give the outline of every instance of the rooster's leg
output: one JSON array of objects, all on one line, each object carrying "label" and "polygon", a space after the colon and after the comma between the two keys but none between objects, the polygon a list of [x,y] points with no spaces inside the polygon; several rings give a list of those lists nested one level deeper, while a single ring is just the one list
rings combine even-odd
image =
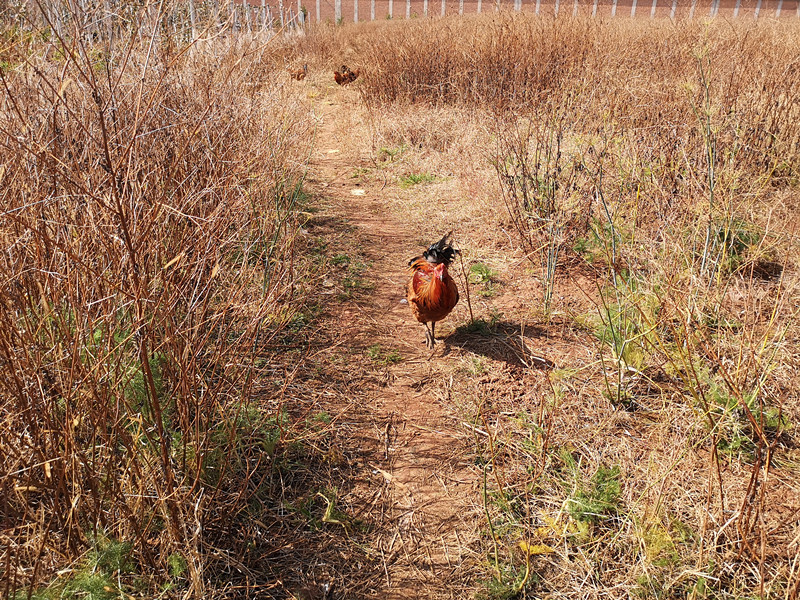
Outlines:
[{"label": "rooster's leg", "polygon": [[435,327],[435,321],[431,321],[431,329],[430,333],[431,337],[431,347],[432,349],[436,342],[434,333]]},{"label": "rooster's leg", "polygon": [[426,346],[430,349],[434,348],[435,341],[431,327],[429,327],[428,322],[424,322],[425,330],[425,340]]}]

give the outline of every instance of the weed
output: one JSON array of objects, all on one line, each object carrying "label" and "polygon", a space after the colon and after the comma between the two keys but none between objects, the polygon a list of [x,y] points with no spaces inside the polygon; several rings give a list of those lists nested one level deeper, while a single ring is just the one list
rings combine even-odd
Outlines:
[{"label": "weed", "polygon": [[180,553],[172,553],[167,560],[170,575],[174,578],[181,578],[187,571],[188,567],[186,559]]},{"label": "weed", "polygon": [[482,357],[472,357],[469,362],[465,365],[465,369],[468,374],[474,376],[478,376],[486,374],[488,370],[486,362]]},{"label": "weed", "polygon": [[524,568],[522,569],[509,565],[504,565],[499,575],[493,578],[484,584],[485,589],[476,595],[476,600],[512,600],[523,597],[522,594],[524,588],[529,582],[529,574]]},{"label": "weed", "polygon": [[346,267],[346,273],[341,281],[343,290],[338,296],[339,300],[344,301],[352,299],[359,294],[374,288],[374,284],[363,277],[364,272],[369,268],[369,264],[356,260],[352,260],[348,257],[340,255],[339,262],[334,264]]},{"label": "weed", "polygon": [[382,348],[380,344],[376,344],[369,347],[366,352],[368,357],[377,365],[382,366],[386,366],[391,364],[395,364],[401,361],[402,359],[401,355],[395,350],[387,350]]},{"label": "weed", "polygon": [[715,433],[717,437],[717,446],[724,453],[738,459],[752,460],[754,452],[759,444],[761,435],[774,439],[790,427],[790,422],[778,407],[764,405],[756,392],[746,393],[741,402],[721,387],[712,383],[708,396],[715,419]]},{"label": "weed", "polygon": [[482,263],[475,263],[470,266],[469,275],[469,281],[470,283],[479,285],[488,283],[494,280],[496,276],[496,272],[484,264]]},{"label": "weed", "polygon": [[309,422],[313,424],[328,425],[332,422],[332,418],[330,414],[326,411],[323,411],[316,413],[309,418]]},{"label": "weed", "polygon": [[402,145],[398,147],[381,147],[379,151],[379,161],[388,162],[393,162],[397,158],[401,156],[407,149],[406,145]]},{"label": "weed", "polygon": [[530,120],[511,121],[498,117],[496,124],[501,147],[492,162],[502,184],[503,197],[508,214],[525,249],[527,258],[540,267],[543,293],[542,300],[545,317],[550,318],[556,274],[563,246],[567,244],[568,237],[580,237],[586,229],[587,218],[586,201],[577,191],[586,172],[580,148],[566,152],[562,147],[568,126],[567,106],[556,107],[542,121]]},{"label": "weed", "polygon": [[93,537],[93,547],[87,556],[87,560],[91,569],[98,569],[110,575],[121,573],[123,574],[132,572],[134,568],[133,560],[131,555],[132,545],[130,542],[121,542],[108,537],[102,534]]},{"label": "weed", "polygon": [[322,310],[322,306],[315,304],[304,309],[293,313],[289,318],[286,326],[288,331],[296,333],[305,329],[318,318]]},{"label": "weed", "polygon": [[370,169],[362,167],[358,167],[354,169],[351,174],[350,177],[354,179],[363,179],[369,176],[372,171]]},{"label": "weed", "polygon": [[407,189],[416,185],[433,183],[437,181],[437,177],[427,173],[410,173],[399,178],[400,188]]},{"label": "weed", "polygon": [[[578,492],[567,502],[567,508],[571,516],[578,522],[591,523],[596,523],[609,516],[615,515],[619,507],[621,489],[619,480],[620,472],[620,466],[607,467],[600,466],[586,487],[579,485]],[[571,465],[576,475],[579,474],[573,461]]]},{"label": "weed", "polygon": [[331,259],[331,263],[335,266],[345,267],[350,265],[351,261],[350,257],[345,254],[338,254]]},{"label": "weed", "polygon": [[[88,598],[92,600],[110,600],[119,598],[127,594],[119,586],[121,577],[134,572],[135,567],[131,554],[132,544],[114,540],[102,534],[92,536],[92,547],[83,560],[80,567],[64,574],[64,576],[53,581],[47,587],[34,591],[30,597],[39,600]],[[29,596],[16,594],[11,597],[20,599]]]},{"label": "weed", "polygon": [[324,501],[325,507],[321,520],[321,523],[341,526],[346,531],[350,530],[354,524],[354,520],[348,515],[336,507],[338,494],[338,489],[323,490],[316,495]]},{"label": "weed", "polygon": [[493,296],[497,293],[495,285],[496,272],[481,262],[470,265],[468,279],[471,284],[483,286],[478,291],[478,295],[488,298]]}]

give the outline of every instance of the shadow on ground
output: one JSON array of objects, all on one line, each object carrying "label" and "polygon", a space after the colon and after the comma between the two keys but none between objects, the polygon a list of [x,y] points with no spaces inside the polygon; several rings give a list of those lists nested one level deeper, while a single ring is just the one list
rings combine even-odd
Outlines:
[{"label": "shadow on ground", "polygon": [[458,328],[455,332],[444,339],[448,347],[456,346],[464,350],[512,365],[537,369],[549,369],[557,367],[554,363],[534,349],[536,345],[533,341],[536,337],[541,337],[546,333],[541,326],[527,326],[523,328],[520,324],[505,321],[490,323],[481,319],[477,319],[472,323]]}]

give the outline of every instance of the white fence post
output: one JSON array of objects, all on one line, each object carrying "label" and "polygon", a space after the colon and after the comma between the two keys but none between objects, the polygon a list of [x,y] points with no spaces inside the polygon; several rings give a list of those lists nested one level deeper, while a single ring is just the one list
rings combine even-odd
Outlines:
[{"label": "white fence post", "polygon": [[741,4],[741,0],[737,0],[736,3],[734,10],[733,15],[734,18],[738,17],[739,12]]},{"label": "white fence post", "polygon": [[560,1],[561,0],[555,0],[554,10],[554,14],[557,16],[559,14],[559,10],[560,6],[559,7]]},{"label": "white fence post", "polygon": [[653,5],[652,3],[650,18],[653,19],[655,18],[657,9],[657,0],[653,0]]},{"label": "white fence post", "polygon": [[574,0],[573,13],[573,17],[576,17],[578,13],[579,5],[579,4],[578,0]]},{"label": "white fence post", "polygon": [[677,5],[677,0],[673,0],[671,8],[670,17],[670,19],[674,20],[676,15]]},{"label": "white fence post", "polygon": [[778,3],[776,10],[776,15],[775,13],[776,18],[780,17],[781,12],[782,8],[783,0],[779,0]]},{"label": "white fence post", "polygon": [[697,0],[692,0],[692,2],[689,15],[689,19],[693,18],[697,3]]},{"label": "white fence post", "polygon": [[342,20],[342,0],[335,0],[335,24],[340,24]]},{"label": "white fence post", "polygon": [[[463,15],[464,5],[464,0],[459,0],[459,15]],[[515,0],[515,7],[516,9],[516,4],[518,0]]]},{"label": "white fence post", "polygon": [[406,11],[405,18],[410,20],[411,16],[411,0],[406,0]]},{"label": "white fence post", "polygon": [[598,0],[594,0],[592,12],[592,17],[595,18],[597,13],[598,5]]},{"label": "white fence post", "polygon": [[442,0],[441,7],[441,16],[445,16],[446,6],[446,0]]},{"label": "white fence post", "polygon": [[632,0],[631,11],[631,17],[635,17],[636,10],[637,4],[637,0]]},{"label": "white fence post", "polygon": [[611,17],[615,17],[616,16],[617,6],[618,0],[613,0],[611,12]]},{"label": "white fence post", "polygon": [[371,0],[371,21],[374,21],[376,17],[376,0]]},{"label": "white fence post", "polygon": [[754,20],[758,19],[762,3],[762,0],[758,0],[754,13]]},{"label": "white fence post", "polygon": [[358,0],[354,0],[354,4],[353,8],[354,12],[354,22],[358,24],[359,19],[358,8]]},{"label": "white fence post", "polygon": [[[482,9],[482,0],[477,0],[477,13],[480,14]],[[426,0],[425,0],[426,2],[428,1]]]}]

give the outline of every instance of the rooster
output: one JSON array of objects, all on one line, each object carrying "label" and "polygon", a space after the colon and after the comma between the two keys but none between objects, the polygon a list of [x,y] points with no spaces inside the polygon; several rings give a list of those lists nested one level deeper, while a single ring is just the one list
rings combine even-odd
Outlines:
[{"label": "rooster", "polygon": [[335,82],[339,85],[346,85],[354,81],[360,74],[360,68],[358,68],[354,71],[350,70],[346,65],[342,65],[340,71],[334,71],[334,78]]},{"label": "rooster", "polygon": [[346,82],[346,83],[350,83],[356,80],[360,74],[360,68],[356,68],[356,70],[352,71],[348,69],[347,73],[345,74]]},{"label": "rooster", "polygon": [[417,320],[426,326],[425,343],[432,350],[435,343],[435,323],[442,320],[452,311],[459,299],[459,293],[454,280],[449,274],[447,268],[452,262],[457,252],[450,244],[451,231],[437,242],[431,245],[422,255],[411,259],[408,264],[412,271],[412,276],[406,287],[407,299]]},{"label": "rooster", "polygon": [[340,71],[336,70],[335,70],[333,76],[334,74],[334,79],[337,84],[342,86],[345,82],[345,77]]},{"label": "rooster", "polygon": [[297,80],[301,80],[305,79],[306,75],[307,75],[308,65],[304,64],[302,69],[296,70],[289,70],[290,75],[292,79]]}]

